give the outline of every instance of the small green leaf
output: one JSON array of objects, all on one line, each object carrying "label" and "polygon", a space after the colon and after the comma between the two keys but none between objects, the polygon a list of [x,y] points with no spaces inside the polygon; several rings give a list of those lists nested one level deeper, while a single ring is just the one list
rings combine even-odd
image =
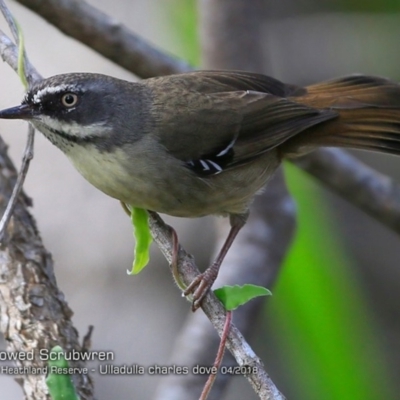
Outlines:
[{"label": "small green leaf", "polygon": [[215,290],[214,292],[217,297],[225,306],[226,310],[231,311],[246,303],[256,297],[263,296],[272,295],[272,293],[267,289],[263,287],[250,284],[246,284],[242,286],[237,285],[231,286],[224,286],[220,288]]},{"label": "small green leaf", "polygon": [[69,366],[63,355],[63,350],[60,346],[56,346],[51,350],[50,359],[48,363],[49,369],[49,373],[46,379],[46,383],[52,400],[79,400],[79,396],[77,394],[68,371]]},{"label": "small green leaf", "polygon": [[128,274],[137,274],[148,264],[150,257],[150,246],[152,242],[152,238],[149,227],[148,222],[148,214],[146,210],[132,207],[131,212],[131,219],[133,227],[135,240],[136,238],[134,253],[134,259],[132,269]]}]

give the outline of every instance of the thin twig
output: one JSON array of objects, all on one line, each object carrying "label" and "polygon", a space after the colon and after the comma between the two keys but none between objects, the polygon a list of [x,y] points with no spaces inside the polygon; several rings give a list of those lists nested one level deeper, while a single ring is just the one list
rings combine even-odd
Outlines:
[{"label": "thin twig", "polygon": [[[0,42],[10,51],[1,53],[3,60],[10,64],[18,73],[20,68],[18,66],[18,57],[23,57],[23,69],[24,77],[29,85],[33,84],[40,76],[29,62],[24,48],[22,54],[18,55],[18,48],[20,37],[15,20],[10,11],[3,0],[0,0],[0,9],[9,26],[16,43],[15,46],[8,37],[0,30]],[[4,213],[0,221],[0,243],[4,238],[4,234],[11,217],[15,208],[18,197],[21,192],[33,155],[34,137],[35,133],[32,125],[29,125],[26,145],[23,156],[21,167],[11,196]]]},{"label": "thin twig", "polygon": [[5,211],[0,221],[0,243],[3,240],[6,228],[13,213],[18,199],[18,197],[22,190],[23,184],[25,180],[29,167],[30,162],[33,157],[34,133],[34,129],[32,125],[29,125],[28,132],[28,137],[24,153],[20,170],[18,174],[16,182],[11,196],[8,203]]},{"label": "thin twig", "polygon": [[89,324],[88,331],[85,335],[82,340],[82,352],[88,352],[91,350],[92,346],[92,335],[94,330],[94,326]]},{"label": "thin twig", "polygon": [[[0,53],[1,57],[14,71],[18,73],[18,48],[4,32],[0,29]],[[29,87],[33,85],[35,82],[40,81],[42,77],[35,68],[30,62],[28,58],[25,58],[25,74]],[[2,0],[0,2],[1,5]]]},{"label": "thin twig", "polygon": [[0,3],[0,9],[3,15],[6,20],[11,32],[15,42],[18,42],[18,33],[14,18],[13,17],[8,8],[5,4],[3,0]]},{"label": "thin twig", "polygon": [[[16,43],[15,45],[4,32],[0,30],[0,50],[2,59],[7,63],[18,73],[18,66],[19,56],[18,47],[20,40],[20,34],[19,34],[15,19],[7,6],[3,0],[0,0],[0,10],[7,22]],[[42,77],[30,62],[25,50],[24,50],[22,56],[25,65],[24,69],[25,77],[27,80],[29,87],[42,79]]]}]

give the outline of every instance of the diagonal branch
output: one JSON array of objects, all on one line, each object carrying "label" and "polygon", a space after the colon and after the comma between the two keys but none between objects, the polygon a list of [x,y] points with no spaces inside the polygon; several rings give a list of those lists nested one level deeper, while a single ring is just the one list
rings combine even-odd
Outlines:
[{"label": "diagonal branch", "polygon": [[[249,218],[226,257],[217,282],[217,286],[224,284],[240,284],[249,283],[271,287],[277,275],[294,227],[295,206],[282,183],[283,178],[280,170],[271,181],[266,191],[255,199]],[[171,365],[211,365],[218,342],[216,335],[209,322],[201,313],[197,312],[189,315],[183,328],[176,339],[172,353]],[[162,400],[166,398],[172,398],[176,400],[186,400],[194,398],[200,392],[205,379],[198,375],[191,375],[181,376],[172,374],[164,378],[157,389],[156,400]],[[247,337],[254,333],[254,323],[265,301],[256,299],[234,311],[235,326]],[[220,375],[216,381],[209,399],[221,399],[229,381],[230,375]],[[218,233],[219,239],[216,244],[217,249],[222,245],[229,227],[222,218],[219,222]],[[266,394],[265,387],[269,386],[268,379],[258,375],[250,378],[253,385],[260,378],[264,383],[259,392],[260,396]],[[241,367],[243,358],[237,352],[235,342],[230,345],[237,362]],[[215,328],[220,332],[222,321],[210,319]],[[236,365],[234,360],[226,355],[223,365]],[[214,297],[207,297],[207,303],[213,301]]]},{"label": "diagonal branch", "polygon": [[[230,332],[228,336],[227,347],[235,358],[240,367],[250,367],[252,372],[245,376],[249,381],[261,399],[270,400],[285,400],[284,396],[280,393],[266,372],[260,359],[253,351],[237,328],[232,323]],[[157,214],[152,212],[149,219],[150,227],[155,241],[169,263],[172,263],[173,245],[173,241],[170,229]],[[221,337],[224,328],[225,318],[225,309],[217,299],[213,293],[209,293],[203,301],[201,308],[207,316]],[[178,259],[178,267],[183,279],[183,282],[187,285],[200,273],[191,256],[180,247]],[[185,375],[185,379],[189,378]]]},{"label": "diagonal branch", "polygon": [[346,152],[338,149],[330,148],[322,148],[306,156],[291,161],[312,175],[335,192],[356,206],[394,231],[400,234],[400,185],[393,180],[369,167]]},{"label": "diagonal branch", "polygon": [[120,22],[104,13],[82,0],[16,0],[20,3],[41,16],[67,35],[72,37],[88,46],[110,60],[143,78],[159,75],[166,75],[178,72],[187,72],[192,68],[185,62],[168,55],[152,46],[143,39],[133,33]]}]

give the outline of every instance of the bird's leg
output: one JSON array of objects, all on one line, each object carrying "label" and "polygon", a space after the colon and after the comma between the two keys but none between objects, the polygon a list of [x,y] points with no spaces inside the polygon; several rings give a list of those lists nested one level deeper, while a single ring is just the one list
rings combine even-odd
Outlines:
[{"label": "bird's leg", "polygon": [[172,249],[171,270],[176,283],[181,290],[185,290],[186,289],[185,285],[180,276],[178,269],[179,246],[179,244],[178,237],[176,232],[172,227],[168,225],[172,238]]},{"label": "bird's leg", "polygon": [[125,203],[121,201],[120,200],[120,205],[121,205],[125,213],[130,217],[131,217],[131,212],[126,203]]},{"label": "bird's leg", "polygon": [[248,217],[248,213],[243,214],[230,214],[230,222],[231,228],[226,240],[214,262],[201,274],[196,277],[184,291],[185,296],[192,294],[193,299],[192,308],[193,313],[199,308],[203,299],[217,278],[220,267],[227,253],[240,230],[244,225]]},{"label": "bird's leg", "polygon": [[175,230],[169,225],[164,223],[163,221],[155,211],[147,210],[148,214],[152,216],[152,218],[156,220],[163,225],[168,229],[171,236],[172,247],[171,252],[171,261],[170,266],[173,277],[176,283],[181,290],[185,290],[186,286],[182,280],[178,270],[178,263],[179,253],[180,247],[177,234]]}]

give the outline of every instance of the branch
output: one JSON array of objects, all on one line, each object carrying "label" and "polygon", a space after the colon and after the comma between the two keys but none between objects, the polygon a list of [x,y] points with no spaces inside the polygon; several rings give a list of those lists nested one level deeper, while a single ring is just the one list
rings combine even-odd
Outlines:
[{"label": "branch", "polygon": [[[81,347],[78,340],[78,334],[71,321],[72,313],[56,284],[51,256],[44,248],[38,233],[34,220],[27,210],[31,202],[23,193],[18,199],[14,213],[0,248],[0,267],[1,271],[0,290],[0,310],[1,330],[7,342],[7,349],[12,352],[37,352],[40,348],[49,350],[58,343],[66,351],[73,349],[80,351]],[[6,146],[0,137],[0,213],[3,213],[15,183],[16,171],[6,153]],[[45,384],[45,375],[31,374],[22,374],[23,379],[21,383],[27,399],[47,399],[47,388]],[[75,386],[82,399],[93,399],[92,381],[88,375],[73,375]],[[31,361],[23,360],[15,362],[18,367],[46,367],[47,361],[38,358]],[[71,362],[72,367],[84,367],[82,362]]]},{"label": "branch", "polygon": [[[278,273],[286,249],[285,245],[289,243],[293,232],[295,207],[291,198],[282,184],[282,172],[278,172],[262,195],[256,197],[248,220],[233,244],[225,259],[216,285],[227,284],[238,284],[251,283],[271,287]],[[201,313],[197,312],[189,315],[181,332],[177,338],[172,354],[171,365],[211,365],[218,342],[215,332]],[[196,375],[187,375],[183,377],[176,375],[169,375],[163,379],[157,391],[156,400],[162,400],[166,398],[172,398],[176,400],[187,400],[193,398],[200,392],[205,379]],[[254,323],[265,301],[256,299],[234,311],[235,326],[246,336],[252,333]],[[230,377],[226,375],[219,375],[210,394],[210,399],[221,399]],[[219,239],[216,244],[216,248],[222,245],[229,226],[224,219],[219,219]],[[215,327],[219,322],[218,315],[214,318],[209,316],[211,322]],[[236,365],[233,360],[225,359],[224,365]],[[241,365],[241,358],[234,358]],[[264,382],[264,386],[268,387],[269,381]],[[167,254],[167,260],[172,256]],[[192,338],[202,338],[196,341]]]},{"label": "branch", "polygon": [[[0,45],[0,50],[1,56],[4,61],[11,66],[11,67],[16,73],[18,70],[18,51],[14,43],[5,35],[3,31],[0,30],[0,38],[1,36]],[[29,85],[31,85],[35,82],[41,79],[41,76],[27,59],[25,67],[26,77]]]},{"label": "branch", "polygon": [[335,192],[379,221],[394,231],[400,234],[400,185],[395,182],[390,178],[374,170],[344,151],[332,148],[323,148],[300,158],[291,161],[315,177]]},{"label": "branch", "polygon": [[33,156],[34,135],[35,133],[33,126],[29,124],[28,133],[28,137],[26,146],[24,151],[21,168],[16,180],[16,182],[6,208],[1,218],[0,223],[0,242],[3,242],[4,235],[7,228],[9,222],[14,212],[17,202],[19,196],[22,191],[24,182],[29,168],[30,162],[32,160]]},{"label": "branch", "polygon": [[[80,351],[81,347],[78,341],[78,334],[71,321],[72,313],[57,286],[54,274],[51,256],[44,248],[32,216],[28,213],[27,208],[31,203],[29,198],[22,191],[22,186],[32,154],[33,138],[33,129],[30,128],[23,163],[23,168],[16,179],[17,172],[8,157],[6,146],[0,137],[0,213],[7,216],[2,221],[2,234],[0,249],[1,270],[0,291],[0,326],[6,340],[8,351],[34,354],[33,359],[17,360],[15,365],[22,368],[45,368],[48,361],[37,356],[38,350],[44,349],[49,350],[57,344],[66,351],[73,350]],[[45,381],[45,374],[21,373],[19,379],[27,399],[48,399],[48,393]],[[16,72],[18,69],[18,51],[16,45],[0,30],[0,55]],[[74,375],[73,380],[77,391],[82,399],[93,399],[93,386],[89,375]],[[28,85],[41,78],[40,76],[25,55],[25,72]],[[14,19],[2,0],[0,7],[10,26],[14,38],[19,41]],[[84,362],[70,362],[70,367],[84,367]],[[8,225],[7,218],[12,218]]]},{"label": "branch", "polygon": [[[9,38],[0,30],[0,51],[2,59],[10,65],[19,74],[23,74],[26,80],[25,84],[31,85],[36,81],[42,79],[30,62],[24,48],[21,55],[18,54],[17,46],[13,44]],[[5,230],[13,213],[18,197],[21,192],[29,167],[30,162],[33,157],[34,133],[33,127],[29,125],[27,143],[24,153],[20,172],[18,175],[16,183],[9,201],[0,221],[0,242],[2,241]],[[22,34],[18,32],[18,28],[14,19],[4,1],[0,1],[0,9],[9,26],[14,39],[18,46],[23,45],[20,40]],[[22,57],[23,63],[23,71],[19,71],[19,57]]]},{"label": "branch", "polygon": [[[246,377],[259,395],[261,399],[280,400],[285,400],[267,374],[261,361],[256,355],[237,328],[232,324],[228,339],[227,346],[239,365],[244,367],[247,366],[254,368],[254,373],[250,374]],[[156,213],[150,213],[149,222],[153,237],[155,241],[169,263],[172,263],[173,245],[173,241],[170,228],[162,220]],[[225,318],[225,309],[212,292],[206,296],[202,304],[202,309],[209,319],[221,337],[224,328]],[[178,266],[182,279],[185,284],[189,284],[200,272],[194,262],[193,257],[186,253],[180,245],[178,260]],[[185,374],[185,381],[189,378]],[[193,395],[196,396],[193,392],[193,387],[191,387]],[[192,363],[198,360],[191,360]]]},{"label": "branch", "polygon": [[104,13],[82,0],[16,0],[42,17],[52,24],[65,34],[78,40],[112,61],[143,78],[161,75],[166,75],[178,72],[185,72],[192,70],[190,66],[182,60],[176,59],[155,48],[129,30],[120,22]]}]

